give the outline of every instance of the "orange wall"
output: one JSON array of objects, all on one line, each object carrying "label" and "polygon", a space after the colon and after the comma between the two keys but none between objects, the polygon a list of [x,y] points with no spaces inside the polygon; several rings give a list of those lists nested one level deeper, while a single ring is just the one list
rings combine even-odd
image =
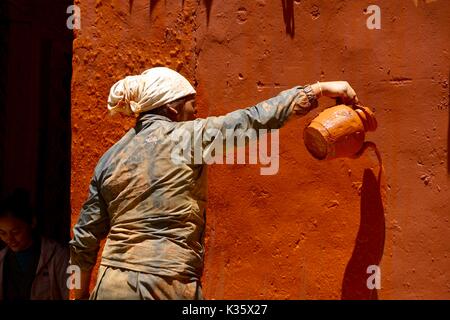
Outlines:
[{"label": "orange wall", "polygon": [[[368,152],[358,160],[341,159],[325,162],[316,161],[307,152],[302,140],[302,130],[318,110],[303,118],[290,121],[280,132],[280,169],[277,175],[261,177],[258,165],[214,165],[209,168],[209,202],[207,214],[206,251],[203,285],[205,297],[209,299],[307,299],[378,298],[383,299],[450,298],[450,207],[449,194],[450,178],[448,153],[449,139],[449,40],[450,3],[444,0],[426,1],[378,1],[381,11],[381,30],[369,30],[366,26],[367,15],[362,11],[372,3],[365,1],[293,1],[223,1],[77,0],[81,10],[81,30],[75,31],[72,91],[72,219],[74,223],[86,196],[90,177],[99,158],[135,121],[120,116],[108,117],[106,102],[110,86],[122,77],[159,65],[175,68],[197,85],[200,116],[217,115],[254,104],[294,85],[330,80],[347,80],[353,85],[363,103],[375,109],[380,128],[367,137],[376,143],[382,155],[384,170],[380,189],[376,181],[379,168],[375,154]],[[366,267],[373,264],[380,264],[382,289],[377,292],[368,290]],[[329,107],[333,102],[324,98],[320,105]]]}]

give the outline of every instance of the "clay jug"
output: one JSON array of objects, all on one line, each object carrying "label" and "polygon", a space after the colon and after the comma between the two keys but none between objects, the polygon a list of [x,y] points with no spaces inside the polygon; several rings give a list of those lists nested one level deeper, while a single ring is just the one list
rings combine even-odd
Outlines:
[{"label": "clay jug", "polygon": [[355,158],[361,155],[368,146],[374,143],[369,142],[365,142],[365,133],[369,131],[376,131],[377,123],[374,114],[370,109],[360,105],[352,107],[345,105],[338,105],[333,107],[326,109],[317,116],[304,130],[304,142],[308,150],[312,156],[319,160],[340,158],[344,157]]}]

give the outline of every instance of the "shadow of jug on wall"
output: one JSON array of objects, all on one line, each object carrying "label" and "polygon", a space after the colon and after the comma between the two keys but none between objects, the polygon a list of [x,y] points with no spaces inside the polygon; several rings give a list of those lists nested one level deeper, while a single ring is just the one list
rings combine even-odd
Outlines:
[{"label": "shadow of jug on wall", "polygon": [[323,110],[317,117],[313,119],[305,129],[303,136],[305,145],[307,149],[313,157],[319,160],[328,160],[345,157],[352,158],[357,158],[363,154],[366,149],[375,145],[373,142],[365,142],[365,133],[371,131],[375,131],[377,127],[377,122],[374,113],[368,108],[361,105],[356,105],[352,107],[342,104]]},{"label": "shadow of jug on wall", "polygon": [[373,149],[376,154],[380,167],[377,179],[371,169],[365,169],[361,192],[360,223],[352,254],[344,272],[341,293],[341,299],[378,299],[378,288],[369,288],[367,268],[371,266],[379,266],[384,252],[385,232],[385,223],[383,202],[380,189],[381,185],[382,162],[380,154],[375,143],[365,140],[366,133],[377,129],[377,123],[374,113],[368,108],[361,105],[349,106],[340,104],[330,108],[326,109],[308,124],[304,131],[304,144],[313,157],[320,160],[329,160],[339,158],[359,158],[368,148]]}]

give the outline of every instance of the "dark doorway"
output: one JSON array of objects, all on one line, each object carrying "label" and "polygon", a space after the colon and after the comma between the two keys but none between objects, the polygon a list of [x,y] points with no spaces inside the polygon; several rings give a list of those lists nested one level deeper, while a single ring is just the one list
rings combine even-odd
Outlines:
[{"label": "dark doorway", "polygon": [[69,0],[1,0],[0,5],[0,176],[1,181],[0,194],[3,198],[17,188],[24,188],[30,192],[32,201],[37,213],[38,228],[44,235],[61,242],[68,242],[70,231],[70,152],[71,144],[70,103],[72,46],[73,32],[66,27],[67,9],[74,2]]}]

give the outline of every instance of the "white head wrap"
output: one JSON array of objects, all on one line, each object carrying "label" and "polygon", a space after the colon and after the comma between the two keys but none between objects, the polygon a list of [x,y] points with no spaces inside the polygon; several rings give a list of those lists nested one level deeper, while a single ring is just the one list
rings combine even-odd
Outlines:
[{"label": "white head wrap", "polygon": [[196,94],[195,90],[188,80],[177,72],[165,67],[157,67],[146,70],[140,75],[129,76],[115,83],[111,88],[108,100],[108,110],[113,114],[119,112],[129,115],[133,113],[137,114],[143,112],[151,110],[189,95]]}]

